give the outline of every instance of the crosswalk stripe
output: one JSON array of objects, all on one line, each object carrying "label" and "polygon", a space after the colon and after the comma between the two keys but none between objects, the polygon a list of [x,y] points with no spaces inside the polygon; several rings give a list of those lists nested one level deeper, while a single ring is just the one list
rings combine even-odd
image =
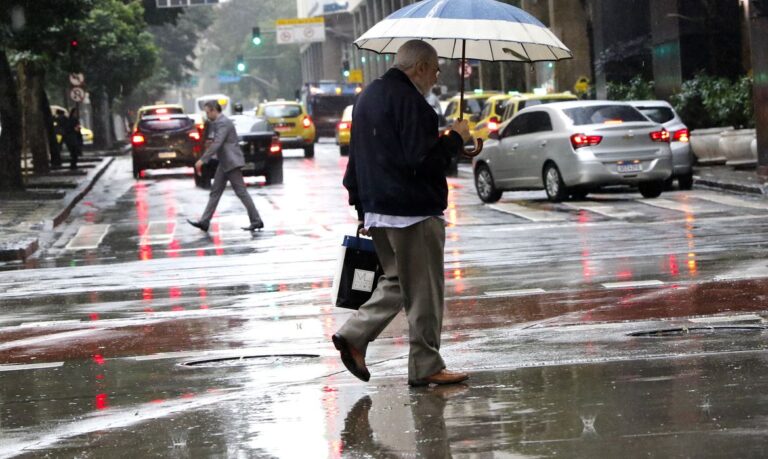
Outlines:
[{"label": "crosswalk stripe", "polygon": [[646,281],[633,281],[623,282],[603,283],[602,286],[608,289],[626,288],[641,287],[648,287],[659,286],[664,285],[664,282],[657,280],[648,280]]},{"label": "crosswalk stripe", "polygon": [[729,206],[762,210],[768,210],[768,203],[766,203],[729,196],[711,193],[696,193],[693,197],[700,199],[717,203]]},{"label": "crosswalk stripe", "polygon": [[656,199],[642,199],[637,202],[651,206],[687,213],[699,214],[708,213],[714,213],[721,212],[721,209],[718,209],[710,207],[706,207],[699,204],[685,202],[679,202],[671,200],[655,198]]},{"label": "crosswalk stripe", "polygon": [[528,295],[539,294],[546,293],[545,289],[537,288],[531,289],[508,290],[498,291],[490,291],[484,292],[484,296],[495,297],[521,296]]},{"label": "crosswalk stripe", "polygon": [[622,210],[615,207],[598,203],[586,202],[577,202],[573,203],[565,203],[566,206],[579,210],[584,210],[608,217],[621,219],[642,216],[643,214],[637,212]]},{"label": "crosswalk stripe", "polygon": [[535,210],[513,203],[500,203],[489,205],[489,207],[495,210],[513,215],[535,222],[539,222],[562,221],[566,220],[566,216],[559,213],[551,211]]},{"label": "crosswalk stripe", "polygon": [[55,368],[63,366],[64,362],[63,361],[59,362],[52,362],[29,364],[0,364],[0,372],[16,371],[27,370],[42,369],[51,368]]},{"label": "crosswalk stripe", "polygon": [[99,246],[111,227],[111,224],[94,224],[81,226],[76,234],[64,249],[71,250],[94,249]]}]

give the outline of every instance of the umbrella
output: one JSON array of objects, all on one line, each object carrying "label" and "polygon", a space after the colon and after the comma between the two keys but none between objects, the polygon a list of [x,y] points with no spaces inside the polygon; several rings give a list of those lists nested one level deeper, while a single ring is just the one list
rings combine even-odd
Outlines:
[{"label": "umbrella", "polygon": [[[354,42],[357,47],[383,54],[396,53],[400,46],[411,39],[420,39],[432,45],[437,51],[439,57],[451,59],[471,59],[489,61],[517,61],[521,62],[552,61],[571,58],[573,54],[559,39],[536,18],[519,8],[494,0],[424,0],[396,11],[372,27]],[[464,65],[461,65],[460,102],[460,119],[463,118],[464,79]],[[470,155],[478,155],[482,148],[482,141],[478,139],[477,147]]]}]

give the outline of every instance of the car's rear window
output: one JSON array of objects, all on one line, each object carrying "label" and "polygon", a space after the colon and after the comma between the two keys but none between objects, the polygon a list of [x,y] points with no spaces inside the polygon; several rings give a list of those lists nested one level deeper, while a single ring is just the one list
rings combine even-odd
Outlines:
[{"label": "car's rear window", "polygon": [[570,108],[562,110],[573,122],[574,125],[602,124],[608,122],[624,122],[647,121],[647,119],[637,110],[630,106],[622,105],[590,105],[590,106]]},{"label": "car's rear window", "polygon": [[139,123],[139,129],[146,131],[152,131],[156,132],[178,130],[192,127],[194,123],[192,119],[188,117],[166,118],[156,118],[144,118]]},{"label": "car's rear window", "polygon": [[154,115],[175,114],[183,114],[184,112],[182,108],[176,107],[162,107],[158,108],[150,109],[142,113],[142,116]]},{"label": "car's rear window", "polygon": [[637,107],[640,112],[653,121],[659,123],[665,123],[671,120],[675,117],[673,110],[668,107]]},{"label": "car's rear window", "polygon": [[297,105],[273,105],[265,107],[264,112],[265,116],[272,118],[279,117],[287,118],[296,117],[301,114],[301,107]]}]

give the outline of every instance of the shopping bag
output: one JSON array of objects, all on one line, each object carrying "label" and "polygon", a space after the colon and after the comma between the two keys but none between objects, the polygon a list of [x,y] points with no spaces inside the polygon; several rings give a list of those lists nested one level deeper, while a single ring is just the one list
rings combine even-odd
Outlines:
[{"label": "shopping bag", "polygon": [[355,236],[345,236],[340,249],[337,266],[332,288],[332,300],[334,305],[342,308],[357,309],[369,299],[376,287],[379,278],[383,272],[376,254],[374,245],[371,239],[360,237],[360,226]]}]

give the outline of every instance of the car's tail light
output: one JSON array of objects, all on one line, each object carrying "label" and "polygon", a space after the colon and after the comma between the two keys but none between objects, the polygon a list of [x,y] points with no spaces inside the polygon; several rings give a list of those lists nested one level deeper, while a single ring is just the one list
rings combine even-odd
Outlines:
[{"label": "car's tail light", "polygon": [[351,123],[347,122],[340,122],[338,125],[338,129],[341,130],[343,130],[350,129],[351,125]]},{"label": "car's tail light", "polygon": [[579,133],[574,134],[570,137],[571,143],[574,149],[585,147],[598,145],[602,140],[602,136],[594,135],[587,135]]},{"label": "car's tail light", "polygon": [[132,145],[137,146],[143,145],[146,141],[145,137],[140,133],[137,132],[132,135],[131,140]]},{"label": "car's tail light", "polygon": [[193,130],[188,133],[189,138],[195,141],[200,141],[201,137],[201,135],[199,131],[197,130]]},{"label": "car's tail light", "polygon": [[685,142],[689,142],[690,138],[688,129],[681,129],[679,130],[674,132],[673,139],[674,141]]},{"label": "car's tail light", "polygon": [[670,140],[670,136],[669,132],[665,129],[663,129],[659,131],[654,131],[650,133],[650,138],[655,142],[667,142],[667,144]]},{"label": "car's tail light", "polygon": [[309,116],[305,116],[302,121],[302,124],[304,128],[308,128],[311,127],[312,123],[311,119]]},{"label": "car's tail light", "polygon": [[270,154],[276,154],[281,152],[282,148],[279,137],[277,136],[273,136],[272,139],[269,151],[270,151]]},{"label": "car's tail light", "polygon": [[155,113],[158,114],[167,114],[168,112],[168,110],[164,108],[158,108],[160,109],[156,109]]},{"label": "car's tail light", "polygon": [[488,122],[488,130],[492,132],[498,131],[499,129],[499,119],[495,117],[492,117]]}]

